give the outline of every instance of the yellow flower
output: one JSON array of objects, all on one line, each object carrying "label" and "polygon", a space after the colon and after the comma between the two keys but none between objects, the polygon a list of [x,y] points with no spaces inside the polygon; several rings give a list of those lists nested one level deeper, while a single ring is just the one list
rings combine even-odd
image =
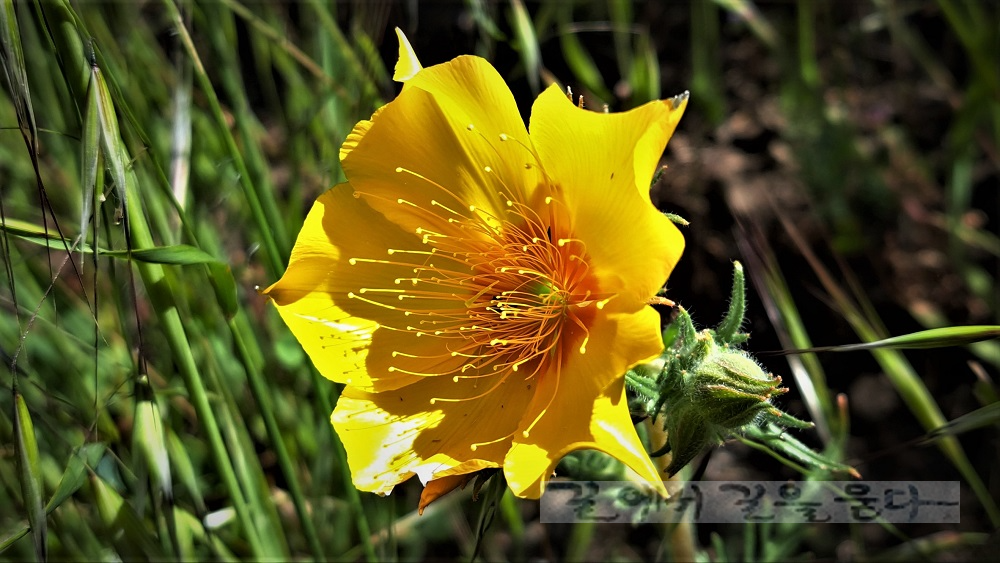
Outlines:
[{"label": "yellow flower", "polygon": [[340,153],[347,180],[319,197],[304,223],[283,278],[265,291],[320,371],[328,378],[346,385],[331,419],[346,448],[354,482],[359,489],[384,494],[414,474],[424,482],[501,466],[514,494],[537,499],[560,458],[577,449],[595,449],[609,453],[662,490],[659,475],[638,438],[626,406],[623,373],[630,367],[662,352],[659,316],[647,303],[663,285],[684,248],[681,233],[651,203],[648,187],[662,152],[686,104],[687,95],[651,103],[618,115],[579,109],[554,85],[534,101],[528,133],[505,81],[487,61],[470,55],[423,69],[402,34],[395,79],[405,83],[400,95],[353,129]]}]

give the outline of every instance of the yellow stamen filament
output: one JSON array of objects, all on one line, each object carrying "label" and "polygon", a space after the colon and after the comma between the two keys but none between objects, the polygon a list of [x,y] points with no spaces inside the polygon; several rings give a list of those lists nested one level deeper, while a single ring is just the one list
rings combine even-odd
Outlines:
[{"label": "yellow stamen filament", "polygon": [[501,442],[509,439],[515,434],[512,431],[511,433],[491,441],[473,443],[470,446],[471,451],[477,451],[479,447],[485,446]]},{"label": "yellow stamen filament", "polygon": [[[522,433],[526,437],[550,408],[561,381],[561,369],[568,353],[586,353],[594,314],[615,296],[602,293],[591,274],[585,242],[572,237],[570,212],[559,198],[560,188],[552,184],[531,148],[515,137],[499,132],[500,143],[515,142],[531,156],[524,168],[538,168],[542,179],[538,186],[522,186],[522,178],[508,178],[509,168],[479,167],[483,183],[472,201],[465,191],[457,192],[424,175],[404,167],[395,167],[395,172],[423,182],[429,188],[407,194],[407,198],[356,191],[355,196],[402,207],[419,242],[415,248],[399,244],[385,251],[392,259],[355,256],[346,259],[366,285],[346,293],[353,315],[366,316],[359,308],[373,309],[369,316],[382,328],[421,339],[400,339],[398,349],[392,350],[388,372],[420,376],[447,376],[456,384],[454,396],[435,396],[429,404],[481,401],[505,385],[524,385],[532,394],[542,378],[552,378],[545,387],[552,394]],[[495,137],[488,138],[471,123],[465,128],[482,138],[498,158],[502,156]],[[472,449],[509,440],[516,430],[498,439],[471,444]],[[531,200],[524,193],[529,187],[550,196]],[[377,280],[391,280],[393,288],[373,287]]]}]

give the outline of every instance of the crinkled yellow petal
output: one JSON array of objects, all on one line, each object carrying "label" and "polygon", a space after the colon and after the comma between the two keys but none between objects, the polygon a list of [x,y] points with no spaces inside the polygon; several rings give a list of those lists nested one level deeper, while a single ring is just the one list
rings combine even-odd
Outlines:
[{"label": "crinkled yellow petal", "polygon": [[346,150],[342,151],[342,165],[351,183],[363,198],[387,217],[412,232],[455,233],[455,219],[492,218],[494,223],[504,220],[508,201],[529,201],[528,193],[535,189],[539,178],[537,160],[511,94],[502,79],[488,63],[476,57],[460,57],[452,61],[424,69],[407,82],[407,86],[399,96],[380,110],[370,123],[359,124],[349,137]]},{"label": "crinkled yellow petal", "polygon": [[[408,88],[420,89],[430,94],[458,128],[465,133],[466,142],[475,141],[472,145],[478,149],[487,146],[487,154],[473,162],[483,166],[491,166],[508,185],[508,193],[521,201],[527,201],[529,193],[538,181],[537,160],[527,131],[514,98],[502,77],[485,59],[473,56],[461,56],[446,63],[429,67],[406,84]],[[514,185],[516,179],[520,179],[522,186]]]},{"label": "crinkled yellow petal", "polygon": [[374,111],[369,120],[360,120],[352,129],[341,146],[339,153],[340,160],[343,160],[354,148],[371,126],[373,122],[385,106],[383,106]]},{"label": "crinkled yellow petal", "polygon": [[[503,465],[508,484],[516,496],[538,498],[560,459],[572,451],[583,449],[600,450],[618,459],[665,495],[660,475],[644,448],[631,421],[625,396],[623,374],[631,366],[659,355],[663,347],[659,329],[659,316],[651,307],[642,307],[638,312],[612,311],[599,313],[590,329],[590,339],[585,354],[574,348],[563,359],[561,369],[551,369],[541,377],[537,393],[528,409]],[[527,438],[521,433],[529,430]]]},{"label": "crinkled yellow petal", "polygon": [[648,189],[655,168],[683,107],[674,108],[671,101],[653,102],[624,113],[608,114],[589,111],[576,106],[554,85],[542,93],[533,105],[530,126],[531,139],[553,186],[553,197],[566,207],[571,217],[573,235],[585,243],[593,271],[601,281],[603,290],[642,300],[651,296],[660,288],[679,259],[684,246],[683,238],[677,228],[650,203]]},{"label": "crinkled yellow petal", "polygon": [[615,173],[615,180],[625,183],[634,183],[639,192],[648,196],[652,178],[666,145],[684,112],[688,99],[687,93],[665,100],[654,101],[625,112],[605,113],[582,109],[575,104],[555,85],[551,85],[536,101],[532,108],[530,132],[548,172],[561,178],[568,176],[562,168],[569,167],[577,171],[578,177],[599,180],[609,179],[602,185],[613,186],[618,184],[610,181],[610,173]]},{"label": "crinkled yellow petal", "polygon": [[400,373],[371,372],[366,365],[373,336],[381,325],[407,323],[404,313],[347,297],[351,293],[360,294],[362,289],[392,285],[393,278],[401,272],[412,276],[412,268],[407,266],[391,266],[374,262],[349,263],[351,258],[387,258],[386,249],[420,246],[419,239],[402,231],[353,195],[349,184],[341,184],[321,195],[309,212],[295,244],[288,269],[280,280],[262,292],[271,298],[280,314],[322,374],[335,381],[363,388],[385,389],[399,387],[419,378]]},{"label": "crinkled yellow petal", "polygon": [[510,436],[515,431],[532,396],[531,383],[516,377],[509,378],[490,393],[485,393],[496,380],[460,379],[456,382],[449,378],[436,377],[423,379],[397,390],[370,394],[347,386],[339,399],[331,420],[346,450],[354,484],[361,490],[386,494],[397,484],[415,474],[424,483],[450,475],[468,473],[490,467],[499,467],[510,446]]},{"label": "crinkled yellow petal", "polygon": [[412,47],[403,32],[397,26],[395,30],[399,43],[399,57],[394,71],[393,80],[399,82],[405,82],[422,70],[422,67]]}]

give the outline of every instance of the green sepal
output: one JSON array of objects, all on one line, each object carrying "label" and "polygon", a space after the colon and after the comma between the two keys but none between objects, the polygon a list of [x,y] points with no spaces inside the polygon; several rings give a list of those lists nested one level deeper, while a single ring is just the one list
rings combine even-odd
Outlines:
[{"label": "green sepal", "polygon": [[[717,328],[698,331],[686,309],[678,305],[673,319],[662,331],[664,352],[654,361],[634,367],[626,374],[630,413],[635,421],[649,417],[667,432],[667,443],[653,446],[656,450],[651,457],[671,453],[671,461],[665,472],[672,475],[689,463],[706,447],[717,445],[732,437],[750,436],[777,455],[793,458],[815,469],[843,468],[848,466],[829,460],[781,432],[786,428],[809,429],[814,425],[785,413],[771,403],[774,398],[786,392],[781,380],[767,371],[747,352],[739,348],[750,336],[741,331],[745,318],[745,280],[742,266],[735,261],[732,291],[728,311]],[[576,461],[576,471],[581,469]]]}]

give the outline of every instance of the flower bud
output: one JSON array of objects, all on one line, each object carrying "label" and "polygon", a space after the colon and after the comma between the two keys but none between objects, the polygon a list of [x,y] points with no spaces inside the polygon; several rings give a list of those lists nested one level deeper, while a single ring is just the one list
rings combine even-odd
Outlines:
[{"label": "flower bud", "polygon": [[661,377],[661,388],[669,395],[664,402],[662,414],[672,457],[667,473],[673,474],[689,462],[705,447],[719,443],[729,435],[740,432],[745,426],[759,421],[768,414],[779,417],[783,414],[770,403],[772,396],[788,391],[780,386],[781,379],[768,373],[742,350],[717,345],[709,331],[703,331],[698,334],[699,343],[696,349],[704,355],[695,362],[675,362],[680,363],[694,363],[680,370],[668,368]]},{"label": "flower bud", "polygon": [[812,425],[786,414],[771,404],[772,397],[787,392],[781,385],[781,379],[768,372],[748,353],[738,348],[749,336],[739,330],[744,321],[745,302],[742,266],[736,263],[734,269],[734,284],[728,313],[717,328],[698,331],[684,307],[678,307],[676,316],[663,332],[665,350],[661,357],[649,363],[632,368],[625,377],[630,393],[629,408],[634,420],[649,416],[667,432],[667,443],[652,456],[672,453],[671,462],[665,471],[672,476],[708,446],[715,445],[734,435],[744,434],[758,426],[772,423],[780,427],[808,428]]}]

